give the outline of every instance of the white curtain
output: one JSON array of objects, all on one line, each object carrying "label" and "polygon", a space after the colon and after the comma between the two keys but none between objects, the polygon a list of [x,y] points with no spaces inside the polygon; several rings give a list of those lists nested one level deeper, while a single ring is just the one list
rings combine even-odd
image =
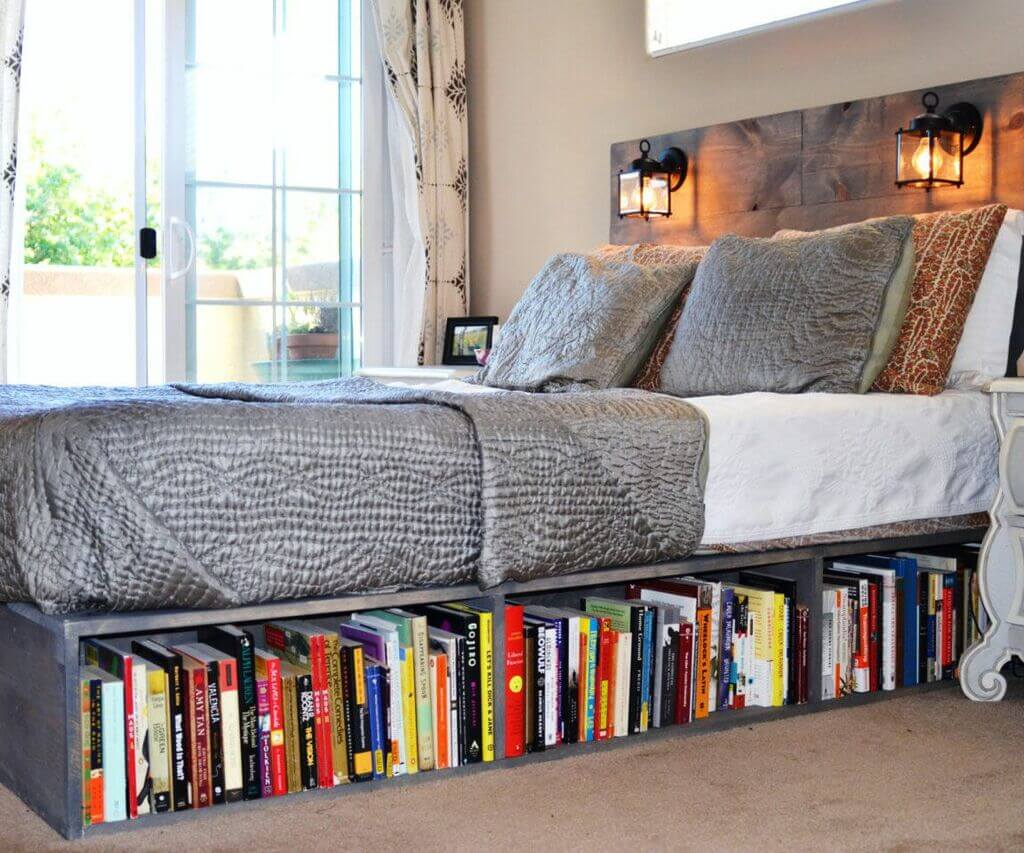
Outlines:
[{"label": "white curtain", "polygon": [[12,257],[17,161],[18,106],[23,38],[24,0],[0,0],[0,54],[2,61],[0,72],[0,171],[0,381],[6,381],[8,329],[8,309],[11,287],[11,261]]},{"label": "white curtain", "polygon": [[[413,338],[419,364],[440,362],[447,317],[466,315],[469,303],[468,262],[468,136],[463,13],[462,0],[372,0],[388,88],[400,120],[390,122],[388,145],[392,162],[391,177],[394,200],[395,328],[419,331]],[[408,335],[395,353],[402,364],[411,345]]]}]

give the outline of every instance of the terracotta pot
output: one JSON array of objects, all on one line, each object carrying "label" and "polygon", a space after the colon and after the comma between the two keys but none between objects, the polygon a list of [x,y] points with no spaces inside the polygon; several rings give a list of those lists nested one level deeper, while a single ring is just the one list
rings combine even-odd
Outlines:
[{"label": "terracotta pot", "polygon": [[289,334],[287,338],[287,351],[289,360],[328,359],[337,357],[338,343],[338,333],[314,332],[308,333]]}]

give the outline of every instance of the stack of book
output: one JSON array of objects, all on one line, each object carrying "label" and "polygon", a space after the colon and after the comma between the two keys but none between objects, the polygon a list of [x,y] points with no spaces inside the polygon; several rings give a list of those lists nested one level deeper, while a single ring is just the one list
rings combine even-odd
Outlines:
[{"label": "stack of book", "polygon": [[743,572],[739,583],[691,577],[656,580],[628,585],[621,597],[584,597],[577,609],[530,603],[507,603],[505,614],[506,693],[506,757],[513,757],[566,744],[642,734],[652,727],[686,724],[716,711],[738,710],[748,706],[774,707],[808,701],[808,610],[795,602],[795,582],[765,573]]},{"label": "stack of book", "polygon": [[200,629],[194,641],[174,644],[150,640],[89,640],[82,643],[81,702],[83,819],[86,825],[123,820],[150,813],[187,809],[494,760],[493,613],[485,606],[454,603],[361,612],[330,620],[271,622],[250,630],[229,625]]},{"label": "stack of book", "polygon": [[865,693],[954,678],[959,657],[970,644],[979,639],[985,627],[976,572],[977,550],[968,546],[924,552],[848,558],[834,561],[826,566],[823,589],[822,660],[822,699],[833,699],[854,693]]}]

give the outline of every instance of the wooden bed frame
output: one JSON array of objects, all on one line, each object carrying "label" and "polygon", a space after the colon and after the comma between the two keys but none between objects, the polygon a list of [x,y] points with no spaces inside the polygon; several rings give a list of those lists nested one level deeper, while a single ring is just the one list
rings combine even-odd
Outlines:
[{"label": "wooden bed frame", "polygon": [[796,601],[809,609],[809,673],[821,672],[822,576],[826,559],[846,556],[981,541],[984,528],[896,538],[820,545],[768,552],[704,555],[658,564],[596,570],[520,583],[510,582],[485,592],[472,584],[280,602],[226,609],[82,614],[49,617],[32,605],[16,603],[0,606],[0,709],[0,780],[57,831],[70,839],[199,819],[223,813],[222,808],[249,808],[281,799],[254,800],[228,806],[144,816],[137,820],[83,827],[81,809],[79,643],[91,637],[151,637],[164,640],[193,641],[198,627],[223,623],[258,625],[270,619],[340,616],[356,610],[458,600],[487,600],[494,608],[495,762],[307,792],[296,796],[329,796],[446,779],[456,775],[572,756],[585,751],[613,748],[658,738],[677,737],[900,696],[910,691],[954,687],[951,680],[891,691],[854,695],[823,702],[820,696],[821,679],[811,678],[808,704],[715,713],[694,723],[649,730],[645,735],[584,744],[563,745],[547,751],[504,760],[504,601],[531,599],[577,606],[581,595],[613,593],[629,582],[683,574],[711,574],[735,581],[738,570],[771,566],[773,572],[796,580]]}]

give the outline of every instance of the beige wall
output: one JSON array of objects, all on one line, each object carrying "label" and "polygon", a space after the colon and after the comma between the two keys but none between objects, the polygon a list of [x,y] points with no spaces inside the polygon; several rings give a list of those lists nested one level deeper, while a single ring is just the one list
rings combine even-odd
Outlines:
[{"label": "beige wall", "polygon": [[545,258],[559,250],[586,250],[608,238],[609,145],[614,141],[777,112],[1024,70],[1024,0],[899,0],[808,23],[651,60],[644,50],[644,0],[466,0],[470,112],[472,310],[504,317]]}]

